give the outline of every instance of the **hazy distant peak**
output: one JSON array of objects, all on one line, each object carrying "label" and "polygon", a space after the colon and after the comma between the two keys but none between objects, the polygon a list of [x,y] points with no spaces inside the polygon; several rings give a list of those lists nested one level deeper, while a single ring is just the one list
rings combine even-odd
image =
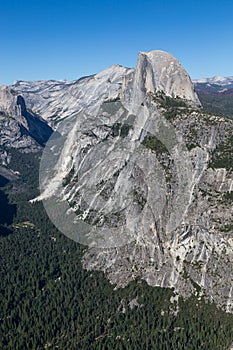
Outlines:
[{"label": "hazy distant peak", "polygon": [[195,79],[192,81],[196,84],[214,84],[222,86],[231,85],[233,84],[233,76],[226,77],[222,76],[216,76],[212,77],[206,78]]}]

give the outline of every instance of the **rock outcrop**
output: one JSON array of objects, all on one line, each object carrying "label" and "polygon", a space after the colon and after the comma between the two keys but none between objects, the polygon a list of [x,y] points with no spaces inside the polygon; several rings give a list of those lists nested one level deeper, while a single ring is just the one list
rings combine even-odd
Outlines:
[{"label": "rock outcrop", "polygon": [[151,93],[162,92],[166,95],[174,98],[179,97],[186,100],[194,106],[199,106],[201,105],[189,75],[176,59],[169,53],[161,51],[153,51],[149,52],[140,52],[139,55],[134,81],[134,90],[136,94],[136,99],[143,101],[147,93]]},{"label": "rock outcrop", "polygon": [[27,110],[23,97],[9,87],[3,86],[0,89],[0,165],[8,166],[10,159],[10,149],[15,148],[25,152],[31,152],[39,150],[44,143],[49,139],[53,131],[47,124],[47,123],[37,116]]}]

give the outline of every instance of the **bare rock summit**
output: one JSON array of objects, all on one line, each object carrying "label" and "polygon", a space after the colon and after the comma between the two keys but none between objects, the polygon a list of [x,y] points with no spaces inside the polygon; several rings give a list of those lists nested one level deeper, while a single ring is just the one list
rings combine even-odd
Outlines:
[{"label": "bare rock summit", "polygon": [[134,80],[134,86],[137,87],[137,99],[141,100],[144,98],[145,94],[150,93],[162,92],[166,95],[174,98],[178,97],[187,100],[191,104],[198,107],[202,105],[201,104],[195,91],[193,84],[189,75],[176,58],[167,52],[157,50],[149,52],[139,52],[138,60]]}]

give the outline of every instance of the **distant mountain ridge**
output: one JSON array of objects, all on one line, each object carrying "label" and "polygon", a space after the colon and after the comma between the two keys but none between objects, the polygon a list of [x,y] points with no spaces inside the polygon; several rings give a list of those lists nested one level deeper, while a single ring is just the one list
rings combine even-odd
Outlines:
[{"label": "distant mountain ridge", "polygon": [[207,109],[209,112],[221,115],[224,115],[233,118],[233,76],[227,77],[216,76],[211,78],[205,78],[193,80],[194,85],[197,93],[202,103],[203,107]]},{"label": "distant mountain ridge", "polygon": [[215,76],[213,77],[197,79],[193,79],[193,83],[196,84],[211,84],[225,86],[233,85],[233,76],[226,77],[222,76]]},{"label": "distant mountain ridge", "polygon": [[198,79],[193,80],[193,81],[196,91],[203,93],[216,94],[223,94],[233,89],[233,76],[228,77],[216,76],[215,77]]},{"label": "distant mountain ridge", "polygon": [[124,76],[132,70],[116,64],[97,74],[85,77],[72,81],[59,81],[51,80],[47,81],[43,80],[39,81],[31,81],[27,82],[23,81],[17,81],[12,85],[12,89],[23,95],[27,105],[31,110],[41,116],[50,123],[54,127],[61,120],[73,114],[78,113],[85,108],[89,108],[90,111],[94,110],[99,107],[104,100],[116,98],[119,94],[119,90]]},{"label": "distant mountain ridge", "polygon": [[[142,69],[147,76],[145,80],[145,85],[142,90],[151,92],[162,91],[167,95],[173,97],[177,96],[185,99],[197,105],[201,105],[193,88],[190,78],[178,61],[171,55],[165,52],[159,50],[148,53],[139,53],[138,68],[127,68],[117,64],[114,65],[97,74],[85,77],[72,81],[57,81],[53,80],[45,81],[46,80],[28,82],[22,81],[17,81],[10,87],[23,96],[29,109],[41,116],[53,126],[63,119],[75,113],[79,113],[82,109],[87,109],[91,112],[100,106],[103,101],[120,97],[120,93],[124,93],[121,87],[126,81],[130,83],[130,77],[138,73],[138,80],[134,83],[138,84],[142,83],[141,74]],[[150,66],[157,61],[158,71],[153,71]],[[161,66],[165,68],[161,75]]]}]

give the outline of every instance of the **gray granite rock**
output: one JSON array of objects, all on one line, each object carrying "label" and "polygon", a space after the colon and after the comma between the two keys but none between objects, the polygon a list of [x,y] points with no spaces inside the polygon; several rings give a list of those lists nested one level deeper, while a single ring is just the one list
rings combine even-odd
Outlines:
[{"label": "gray granite rock", "polygon": [[[16,82],[13,86],[17,94],[3,88],[0,105],[4,106],[0,121],[2,125],[0,139],[1,145],[36,148],[35,140],[26,133],[22,136],[22,130],[31,131],[22,105],[14,104],[19,94],[25,98],[27,107],[48,121],[60,133],[60,137],[49,140],[42,157],[41,194],[36,200],[43,200],[49,216],[63,233],[88,247],[83,259],[84,267],[91,270],[102,270],[117,287],[124,286],[137,277],[144,279],[152,286],[173,287],[178,294],[187,297],[193,293],[214,301],[228,312],[233,312],[233,258],[232,191],[233,187],[232,160],[232,142],[233,122],[225,118],[208,114],[203,111],[188,74],[174,57],[162,51],[154,51],[147,53],[140,53],[136,69],[129,69],[116,65],[96,75],[72,82],[60,81]],[[3,151],[0,158],[7,162],[7,156]]]}]

